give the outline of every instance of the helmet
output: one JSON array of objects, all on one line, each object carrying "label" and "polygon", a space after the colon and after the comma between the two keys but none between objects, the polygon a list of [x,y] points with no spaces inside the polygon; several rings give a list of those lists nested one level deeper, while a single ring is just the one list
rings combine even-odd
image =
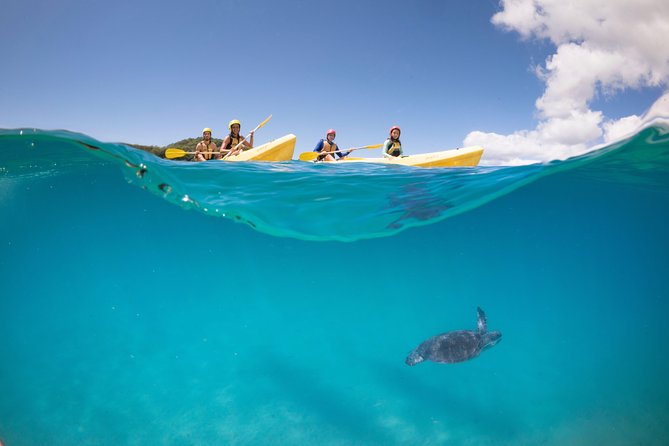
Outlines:
[{"label": "helmet", "polygon": [[393,130],[398,130],[401,134],[401,130],[399,126],[394,126],[390,128],[389,132],[391,135]]},{"label": "helmet", "polygon": [[203,135],[206,132],[212,133],[212,132],[211,128],[204,128],[202,131]]},{"label": "helmet", "polygon": [[241,124],[239,120],[234,119],[230,121],[228,126],[230,130],[231,129],[232,125],[236,124],[240,125],[241,128]]},{"label": "helmet", "polygon": [[336,131],[333,129],[328,129],[326,133],[326,136],[330,134],[334,134],[336,137]]}]

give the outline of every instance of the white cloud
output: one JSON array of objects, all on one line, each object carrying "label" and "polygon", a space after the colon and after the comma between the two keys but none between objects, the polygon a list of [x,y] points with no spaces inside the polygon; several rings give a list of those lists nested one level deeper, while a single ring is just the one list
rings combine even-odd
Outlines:
[{"label": "white cloud", "polygon": [[521,130],[507,136],[479,131],[471,132],[465,139],[464,145],[483,145],[487,150],[483,162],[489,164],[515,164],[566,158],[586,151],[597,142],[614,140],[636,130],[645,120],[635,114],[616,121],[607,119],[601,112],[590,110],[590,103],[600,94],[612,96],[630,88],[665,87],[669,79],[669,4],[667,0],[607,0],[582,0],[578,2],[566,2],[562,0],[501,0],[502,10],[493,16],[492,23],[508,31],[518,32],[525,39],[549,39],[557,49],[536,72],[546,85],[544,93],[536,102],[537,115],[541,121],[535,130]]},{"label": "white cloud", "polygon": [[622,118],[616,121],[611,121],[604,124],[604,142],[613,142],[633,133],[642,126],[643,121],[639,116],[634,115]]},{"label": "white cloud", "polygon": [[632,134],[642,127],[654,123],[661,122],[669,126],[669,92],[666,92],[654,103],[644,115],[640,117],[635,115],[628,116],[615,121],[609,121],[604,124],[604,141],[608,143]]}]

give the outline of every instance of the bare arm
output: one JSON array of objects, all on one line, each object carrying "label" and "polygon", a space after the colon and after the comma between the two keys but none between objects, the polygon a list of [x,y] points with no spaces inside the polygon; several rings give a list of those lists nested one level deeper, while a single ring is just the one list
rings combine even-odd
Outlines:
[{"label": "bare arm", "polygon": [[248,140],[244,140],[242,145],[248,149],[253,148],[254,140],[254,133],[252,130],[249,134]]},{"label": "bare arm", "polygon": [[203,154],[203,143],[201,142],[197,144],[196,149],[195,160],[198,161],[205,161],[206,159]]}]

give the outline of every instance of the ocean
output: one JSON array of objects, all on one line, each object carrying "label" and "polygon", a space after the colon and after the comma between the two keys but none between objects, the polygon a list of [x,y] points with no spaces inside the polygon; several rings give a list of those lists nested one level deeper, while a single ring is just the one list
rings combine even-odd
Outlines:
[{"label": "ocean", "polygon": [[[5,446],[46,445],[669,445],[669,331],[664,324],[669,306],[669,128],[657,124],[619,142],[570,160],[524,166],[445,169],[298,163],[188,163],[161,159],[124,145],[99,142],[88,136],[65,131],[0,130],[0,438]],[[502,331],[502,341],[468,361],[454,364],[422,363],[410,368],[403,360],[424,339],[452,330],[476,329],[476,307],[486,310],[488,329]]]}]

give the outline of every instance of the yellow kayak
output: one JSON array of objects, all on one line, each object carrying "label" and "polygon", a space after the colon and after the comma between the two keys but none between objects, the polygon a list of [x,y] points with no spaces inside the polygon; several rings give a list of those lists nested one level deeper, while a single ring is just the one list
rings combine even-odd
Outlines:
[{"label": "yellow kayak", "polygon": [[419,167],[472,167],[477,166],[484,150],[480,145],[450,150],[429,153],[387,158],[366,158],[352,157],[348,156],[335,162],[338,163],[353,163],[357,162],[401,165]]},{"label": "yellow kayak", "polygon": [[224,161],[256,161],[275,162],[292,160],[296,140],[296,136],[291,133],[280,138],[242,152],[240,154],[228,157]]}]

